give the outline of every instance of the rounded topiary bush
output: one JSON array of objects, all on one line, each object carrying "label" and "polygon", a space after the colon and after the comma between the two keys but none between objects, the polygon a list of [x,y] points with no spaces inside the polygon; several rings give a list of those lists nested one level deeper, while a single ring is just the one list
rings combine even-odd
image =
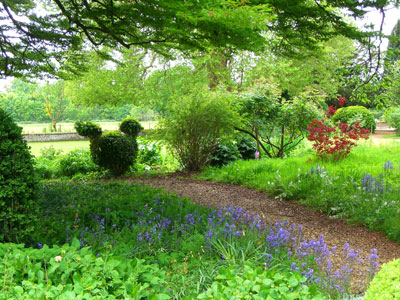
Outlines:
[{"label": "rounded topiary bush", "polygon": [[0,242],[26,242],[34,229],[34,225],[37,218],[37,213],[36,190],[38,181],[33,166],[33,158],[26,143],[22,138],[22,131],[4,111],[0,109]]},{"label": "rounded topiary bush", "polygon": [[115,176],[119,176],[123,174],[128,170],[130,166],[134,164],[136,158],[137,152],[137,144],[136,139],[124,135],[117,131],[111,131],[104,134],[99,141],[96,156],[98,161],[95,161],[98,165],[107,169]]},{"label": "rounded topiary bush", "polygon": [[360,106],[347,106],[349,107],[344,107],[337,110],[333,116],[331,120],[335,123],[341,122],[346,123],[351,126],[357,121],[360,121],[360,127],[362,128],[369,129],[372,133],[375,132],[376,126],[375,120],[373,115],[366,107]]},{"label": "rounded topiary bush", "polygon": [[383,265],[381,269],[371,282],[369,287],[363,299],[364,300],[379,300],[396,299],[400,299],[400,259],[389,262]]},{"label": "rounded topiary bush", "polygon": [[121,123],[119,127],[120,131],[129,136],[134,137],[136,138],[139,133],[143,130],[143,128],[139,122],[136,119],[132,118],[125,118]]}]

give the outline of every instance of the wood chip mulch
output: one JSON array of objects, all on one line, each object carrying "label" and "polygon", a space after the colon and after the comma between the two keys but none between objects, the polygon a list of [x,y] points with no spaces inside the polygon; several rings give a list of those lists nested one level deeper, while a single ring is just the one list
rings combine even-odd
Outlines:
[{"label": "wood chip mulch", "polygon": [[[276,199],[263,192],[258,191],[241,186],[207,181],[195,180],[187,176],[172,175],[165,177],[154,177],[134,179],[129,180],[165,190],[165,191],[189,198],[194,202],[215,207],[233,205],[242,207],[245,209],[265,217],[268,223],[272,223],[282,220],[286,220],[290,222],[303,225],[303,229],[304,237],[309,240],[316,239],[323,235],[326,243],[331,247],[336,246],[341,250],[345,243],[349,243],[351,248],[361,250],[361,257],[364,258],[369,255],[372,248],[378,249],[379,264],[387,262],[400,257],[400,244],[387,239],[383,233],[373,232],[364,227],[358,226],[352,226],[348,224],[343,220],[332,218],[320,212],[307,207],[302,206],[297,203]],[[334,265],[340,266],[343,259],[342,255],[338,255],[333,258]],[[360,276],[366,270],[359,270]]]}]

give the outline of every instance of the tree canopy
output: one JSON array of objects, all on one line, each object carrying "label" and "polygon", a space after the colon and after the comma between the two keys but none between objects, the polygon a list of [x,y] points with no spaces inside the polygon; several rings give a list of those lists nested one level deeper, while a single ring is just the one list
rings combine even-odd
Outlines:
[{"label": "tree canopy", "polygon": [[277,51],[291,55],[296,54],[300,48],[316,48],[321,40],[327,40],[336,35],[341,35],[362,41],[364,37],[370,36],[372,32],[362,32],[347,21],[346,17],[361,17],[371,8],[382,10],[390,3],[398,4],[398,0],[350,1],[346,0],[326,1],[299,0],[293,1],[269,0],[188,0],[182,1],[158,0],[0,0],[0,76],[35,76],[42,74],[52,74],[62,77],[67,72],[79,72],[82,64],[81,50],[89,43],[94,46],[129,47],[138,46],[165,55],[171,55],[170,49],[176,49],[190,55],[195,50],[203,50],[213,47],[233,48],[256,51],[267,45]]}]

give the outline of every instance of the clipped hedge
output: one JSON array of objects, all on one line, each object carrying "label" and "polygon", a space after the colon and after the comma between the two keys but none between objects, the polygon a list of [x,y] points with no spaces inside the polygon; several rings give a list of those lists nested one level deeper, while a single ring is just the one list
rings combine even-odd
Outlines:
[{"label": "clipped hedge", "polygon": [[381,300],[396,299],[400,299],[400,259],[397,259],[383,265],[380,271],[376,274],[369,287],[367,291],[363,300]]},{"label": "clipped hedge", "polygon": [[366,107],[360,106],[349,106],[347,107],[339,108],[332,117],[332,121],[336,124],[340,122],[346,123],[351,126],[357,121],[360,121],[360,127],[362,128],[369,129],[374,134],[376,127],[376,123],[373,115]]}]

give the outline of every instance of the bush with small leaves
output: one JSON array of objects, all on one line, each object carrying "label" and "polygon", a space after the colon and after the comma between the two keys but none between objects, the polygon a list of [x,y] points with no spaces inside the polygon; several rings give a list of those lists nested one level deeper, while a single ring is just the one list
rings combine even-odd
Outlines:
[{"label": "bush with small leaves", "polygon": [[17,242],[26,241],[25,238],[29,237],[34,229],[34,225],[37,219],[37,214],[36,191],[38,179],[33,167],[33,159],[28,147],[21,134],[22,128],[18,127],[13,121],[10,116],[0,109],[0,242]]},{"label": "bush with small leaves", "polygon": [[123,175],[135,161],[137,153],[137,144],[136,139],[124,135],[117,131],[112,131],[104,134],[99,141],[96,157],[99,159],[95,162],[100,166],[110,171],[112,175],[117,176]]},{"label": "bush with small leaves", "polygon": [[373,115],[366,107],[360,106],[349,106],[347,107],[339,108],[332,117],[332,120],[335,124],[344,123],[348,124],[351,128],[358,120],[361,128],[370,130],[370,132],[374,133],[376,128],[375,120]]},{"label": "bush with small leaves", "polygon": [[98,138],[102,135],[102,131],[101,127],[97,124],[89,121],[77,121],[74,125],[75,129],[80,136],[88,137],[90,140]]},{"label": "bush with small leaves", "polygon": [[101,134],[102,130],[97,124],[90,122],[79,122],[75,123],[75,127],[79,135],[90,137],[90,148],[93,161],[98,165],[110,171],[113,176],[121,176],[134,164],[137,156],[138,148],[136,138],[142,127],[136,120],[132,118],[124,119],[120,126],[120,131],[111,131]]},{"label": "bush with small leaves", "polygon": [[136,119],[132,118],[125,118],[121,123],[119,127],[120,131],[124,133],[125,135],[136,138],[140,132],[141,131],[144,129],[141,125]]},{"label": "bush with small leaves", "polygon": [[154,136],[165,143],[174,156],[178,159],[184,170],[191,171],[199,171],[210,162],[211,155],[215,150],[222,139],[229,139],[234,133],[233,129],[239,117],[234,108],[234,98],[231,94],[220,92],[211,92],[204,89],[177,99],[169,106],[168,110],[163,117],[158,123],[158,129]]},{"label": "bush with small leaves", "polygon": [[371,282],[369,287],[363,299],[366,300],[377,300],[396,299],[400,299],[400,276],[399,278],[400,270],[400,260],[398,259],[385,264],[384,264],[381,269]]}]

